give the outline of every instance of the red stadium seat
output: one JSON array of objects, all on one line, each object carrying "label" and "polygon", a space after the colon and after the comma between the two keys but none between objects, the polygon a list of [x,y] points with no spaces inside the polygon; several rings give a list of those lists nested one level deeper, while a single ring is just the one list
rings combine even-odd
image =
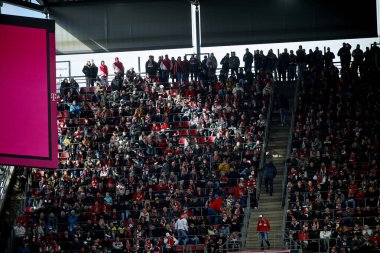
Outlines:
[{"label": "red stadium seat", "polygon": [[190,121],[184,121],[181,123],[181,127],[184,128],[189,128],[190,126]]},{"label": "red stadium seat", "polygon": [[89,91],[87,92],[94,93],[96,89],[96,87],[95,86],[91,86],[90,88],[89,86]]},{"label": "red stadium seat", "polygon": [[207,143],[206,138],[204,137],[200,137],[198,140],[198,144],[203,144]]},{"label": "red stadium seat", "polygon": [[80,102],[85,101],[85,97],[86,99],[85,95],[79,95],[78,98],[79,103]]},{"label": "red stadium seat", "polygon": [[82,94],[86,94],[87,92],[87,87],[81,87],[80,90],[81,95]]},{"label": "red stadium seat", "polygon": [[183,136],[188,136],[189,134],[188,130],[183,129],[182,131],[181,129],[180,135]]},{"label": "red stadium seat", "polygon": [[180,123],[178,122],[174,122],[173,125],[173,130],[177,130],[176,129],[180,128]]},{"label": "red stadium seat", "polygon": [[176,252],[184,252],[185,250],[185,246],[183,245],[176,245]]},{"label": "red stadium seat", "polygon": [[215,139],[215,137],[214,136],[210,136],[208,139],[209,144],[210,143],[214,143]]},{"label": "red stadium seat", "polygon": [[204,252],[205,246],[204,248],[204,244],[198,244],[196,247],[196,251],[200,252]]},{"label": "red stadium seat", "polygon": [[189,132],[190,135],[197,135],[198,134],[198,130],[196,129],[191,129]]}]

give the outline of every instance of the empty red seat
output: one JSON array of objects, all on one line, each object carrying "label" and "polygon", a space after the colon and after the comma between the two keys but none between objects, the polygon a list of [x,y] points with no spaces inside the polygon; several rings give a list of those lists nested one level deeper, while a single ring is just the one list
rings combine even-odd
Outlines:
[{"label": "empty red seat", "polygon": [[201,252],[203,252],[205,248],[204,249],[204,244],[200,244],[196,245],[196,251]]},{"label": "empty red seat", "polygon": [[179,128],[180,128],[180,123],[178,122],[174,122],[173,125],[173,129],[175,130]]},{"label": "empty red seat", "polygon": [[185,129],[181,130],[181,134],[180,132],[181,136],[188,136],[189,135],[188,130]]},{"label": "empty red seat", "polygon": [[214,143],[215,139],[215,137],[214,136],[210,136],[208,139],[209,144],[210,143]]},{"label": "empty red seat", "polygon": [[90,88],[89,86],[89,92],[94,93],[96,89],[96,87],[95,86],[91,86]]},{"label": "empty red seat", "polygon": [[79,95],[78,98],[79,103],[80,102],[85,101],[85,95]]},{"label": "empty red seat", "polygon": [[190,126],[190,121],[184,121],[181,123],[181,127],[184,128],[189,128]]},{"label": "empty red seat", "polygon": [[207,142],[205,137],[200,137],[198,140],[198,144],[205,144]]},{"label": "empty red seat", "polygon": [[197,135],[198,134],[198,130],[196,129],[191,129],[189,132],[190,135]]}]

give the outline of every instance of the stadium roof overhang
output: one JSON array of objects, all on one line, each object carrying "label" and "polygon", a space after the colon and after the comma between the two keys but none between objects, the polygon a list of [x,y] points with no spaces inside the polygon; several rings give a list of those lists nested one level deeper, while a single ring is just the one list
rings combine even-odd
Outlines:
[{"label": "stadium roof overhang", "polygon": [[[103,0],[35,0],[38,2],[36,3],[32,2],[32,0],[3,0],[3,2],[5,2],[21,7],[33,10],[44,13],[48,13],[48,8],[53,7],[58,7],[71,6],[77,4],[108,4],[114,3],[137,2],[152,2],[155,0],[109,0],[106,2]],[[171,1],[186,1],[190,2],[193,0],[168,0]]]}]

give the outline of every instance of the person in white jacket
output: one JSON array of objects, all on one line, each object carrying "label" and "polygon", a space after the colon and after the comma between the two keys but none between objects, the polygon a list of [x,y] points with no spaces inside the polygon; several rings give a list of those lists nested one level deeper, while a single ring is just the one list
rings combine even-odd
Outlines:
[{"label": "person in white jacket", "polygon": [[14,231],[15,237],[19,238],[23,238],[25,236],[26,232],[25,228],[21,223],[17,223],[17,224],[18,225],[14,226]]},{"label": "person in white jacket", "polygon": [[186,218],[186,214],[182,214],[180,218],[176,221],[175,226],[176,231],[177,229],[177,234],[179,237],[179,242],[183,244],[183,245],[187,245],[188,239],[188,223]]},{"label": "person in white jacket", "polygon": [[326,226],[324,226],[322,231],[320,231],[321,246],[324,248],[320,250],[327,251],[328,251],[329,245],[329,241],[331,237],[331,231],[327,229],[329,228]]}]

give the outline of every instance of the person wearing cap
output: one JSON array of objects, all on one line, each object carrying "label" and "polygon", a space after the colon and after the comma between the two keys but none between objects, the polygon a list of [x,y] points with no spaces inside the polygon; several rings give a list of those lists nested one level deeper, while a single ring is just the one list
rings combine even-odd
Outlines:
[{"label": "person wearing cap", "polygon": [[115,61],[113,64],[114,73],[115,75],[120,77],[122,80],[124,76],[124,70],[125,70],[122,62],[120,62],[118,56],[117,58],[116,56]]},{"label": "person wearing cap", "polygon": [[265,241],[268,247],[269,250],[270,248],[270,243],[268,239],[268,234],[270,231],[270,224],[268,219],[263,217],[263,216],[261,213],[258,218],[257,230],[259,241],[259,245],[260,243],[261,250],[264,250],[264,241]]}]

